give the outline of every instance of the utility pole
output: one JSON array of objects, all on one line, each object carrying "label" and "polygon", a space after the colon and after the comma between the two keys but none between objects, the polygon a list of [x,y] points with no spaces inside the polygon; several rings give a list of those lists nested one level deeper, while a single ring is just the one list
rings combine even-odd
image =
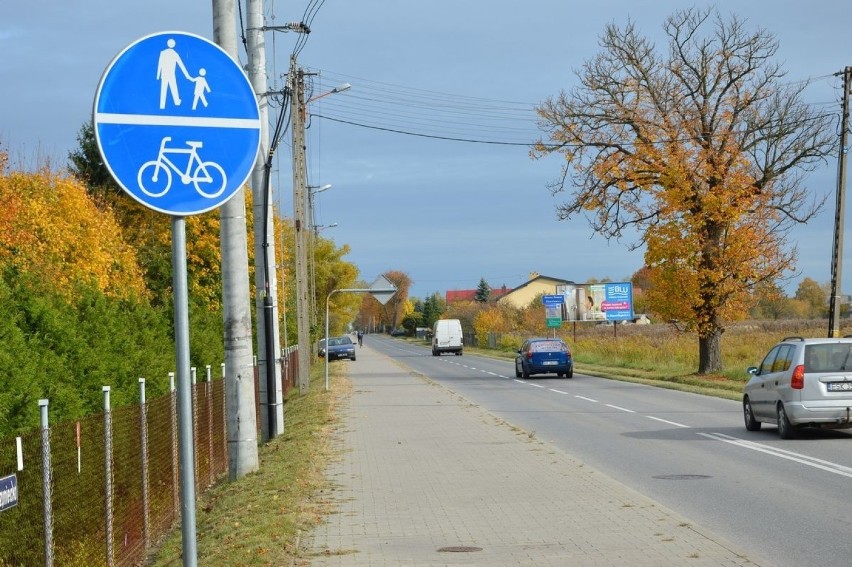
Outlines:
[{"label": "utility pole", "polygon": [[298,348],[298,381],[300,394],[305,394],[309,385],[310,356],[311,352],[309,322],[310,318],[309,311],[308,291],[307,240],[310,229],[307,222],[306,185],[305,131],[304,116],[304,72],[297,67],[295,54],[291,56],[289,78],[291,94],[291,120],[293,163],[293,191],[295,238],[296,305]]},{"label": "utility pole", "polygon": [[251,178],[253,198],[255,277],[255,310],[257,331],[261,432],[264,442],[273,439],[283,431],[284,415],[280,360],[281,356],[277,285],[275,276],[274,217],[270,195],[269,173],[266,159],[271,159],[273,150],[270,145],[268,121],[268,106],[263,13],[263,0],[247,0],[247,33],[248,75],[258,99],[262,127],[259,154]]},{"label": "utility pole", "polygon": [[[244,188],[240,190],[220,208],[221,265],[223,292],[225,370],[225,386],[227,417],[227,441],[229,464],[229,477],[232,481],[258,469],[258,456],[256,428],[251,313],[247,243],[246,212]],[[213,18],[214,40],[237,62],[236,20],[234,0],[213,0]]]},{"label": "utility pole", "polygon": [[842,263],[845,209],[846,166],[847,144],[847,135],[849,119],[849,96],[852,85],[852,67],[847,66],[843,72],[843,90],[838,169],[838,181],[836,193],[836,206],[834,235],[832,255],[832,269],[831,290],[829,310],[829,337],[840,337],[840,313],[842,286]]}]

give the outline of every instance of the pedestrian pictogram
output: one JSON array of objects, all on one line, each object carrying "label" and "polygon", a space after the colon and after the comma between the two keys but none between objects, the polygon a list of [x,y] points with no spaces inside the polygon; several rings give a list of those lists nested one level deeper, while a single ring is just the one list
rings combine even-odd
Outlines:
[{"label": "pedestrian pictogram", "polygon": [[239,65],[217,45],[201,37],[183,32],[161,32],[140,39],[125,48],[107,67],[96,93],[93,118],[97,143],[106,165],[122,188],[145,206],[175,216],[198,214],[217,208],[237,192],[249,176],[256,160],[261,128],[256,97],[250,84]]}]

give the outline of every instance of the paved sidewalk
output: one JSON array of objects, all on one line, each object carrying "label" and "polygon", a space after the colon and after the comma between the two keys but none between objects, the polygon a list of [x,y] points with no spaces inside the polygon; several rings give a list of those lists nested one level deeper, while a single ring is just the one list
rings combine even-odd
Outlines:
[{"label": "paved sidewalk", "polygon": [[342,454],[327,472],[335,487],[331,497],[338,509],[319,528],[303,537],[304,552],[314,566],[466,565],[589,566],[659,567],[768,565],[727,542],[547,443],[538,441],[439,385],[418,376],[367,346],[358,350],[358,361],[348,365],[352,389],[351,399],[343,405],[343,424],[338,441]]}]

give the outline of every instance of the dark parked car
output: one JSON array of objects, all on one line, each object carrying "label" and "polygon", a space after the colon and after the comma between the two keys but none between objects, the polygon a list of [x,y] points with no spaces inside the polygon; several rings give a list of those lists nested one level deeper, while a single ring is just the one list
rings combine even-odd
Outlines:
[{"label": "dark parked car", "polygon": [[799,428],[808,427],[839,429],[852,428],[852,338],[814,338],[788,337],[770,349],[759,366],[749,368],[750,379],[744,388],[743,411],[746,429],[757,432],[764,423],[777,425],[779,436],[783,439],[793,438]]},{"label": "dark parked car", "polygon": [[565,342],[556,338],[534,338],[526,340],[517,352],[515,363],[515,377],[529,378],[532,374],[555,374],[560,377],[573,378],[573,362],[571,354]]},{"label": "dark parked car", "polygon": [[[340,336],[338,337],[332,337],[328,339],[328,360],[347,359],[356,360],[355,344],[349,336]],[[325,354],[323,350],[323,355]]]}]

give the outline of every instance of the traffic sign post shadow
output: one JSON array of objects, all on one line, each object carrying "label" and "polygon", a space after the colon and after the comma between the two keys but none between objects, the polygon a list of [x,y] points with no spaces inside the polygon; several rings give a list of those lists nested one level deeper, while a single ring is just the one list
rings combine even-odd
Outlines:
[{"label": "traffic sign post shadow", "polygon": [[238,64],[216,44],[199,36],[182,32],[170,31],[150,35],[133,42],[115,57],[102,76],[94,99],[93,122],[97,146],[109,171],[124,191],[146,207],[172,216],[172,250],[178,410],[183,565],[195,566],[197,562],[195,511],[195,476],[189,345],[189,333],[185,217],[213,210],[225,203],[241,189],[251,172],[257,157],[261,128],[257,101],[250,83]]}]

